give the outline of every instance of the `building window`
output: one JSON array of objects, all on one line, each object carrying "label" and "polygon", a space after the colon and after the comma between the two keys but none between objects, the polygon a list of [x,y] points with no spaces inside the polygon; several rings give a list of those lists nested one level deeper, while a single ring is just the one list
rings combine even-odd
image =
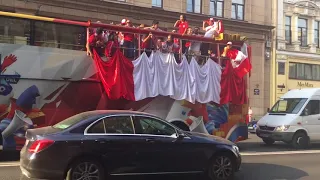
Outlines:
[{"label": "building window", "polygon": [[210,0],[210,15],[214,16],[223,17],[224,9],[224,0]]},{"label": "building window", "polygon": [[278,62],[278,75],[285,75],[285,62]]},{"label": "building window", "polygon": [[315,46],[319,48],[319,21],[315,21],[314,24],[314,43],[317,45]]},{"label": "building window", "polygon": [[289,79],[296,79],[296,75],[297,71],[296,68],[297,70],[296,63],[290,63],[289,66]]},{"label": "building window", "polygon": [[286,16],[285,19],[285,39],[287,44],[291,44],[291,38],[292,34],[291,27],[291,18],[290,16]]},{"label": "building window", "polygon": [[300,45],[303,46],[307,46],[308,44],[308,37],[307,33],[308,33],[307,25],[307,21],[308,20],[304,19],[299,18],[298,21],[298,40],[300,41]]},{"label": "building window", "polygon": [[187,0],[187,12],[194,13],[201,13],[201,10],[202,0]]},{"label": "building window", "polygon": [[152,7],[155,7],[162,8],[162,0],[152,0]]},{"label": "building window", "polygon": [[290,63],[289,66],[289,79],[309,80],[320,80],[320,65],[311,64],[295,63]]},{"label": "building window", "polygon": [[232,19],[243,20],[244,20],[244,0],[232,0]]}]

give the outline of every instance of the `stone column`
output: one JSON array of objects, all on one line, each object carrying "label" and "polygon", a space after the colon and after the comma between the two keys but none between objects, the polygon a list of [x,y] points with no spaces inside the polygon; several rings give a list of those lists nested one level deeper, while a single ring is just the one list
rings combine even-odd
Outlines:
[{"label": "stone column", "polygon": [[300,41],[298,41],[298,14],[294,13],[292,17],[292,25],[291,29],[292,35],[292,45],[294,46],[294,50],[296,51],[300,51]]},{"label": "stone column", "polygon": [[202,14],[209,15],[210,15],[210,1],[202,1]]},{"label": "stone column", "polygon": [[285,21],[283,5],[283,0],[278,0],[277,3],[277,8],[276,17],[277,15],[276,21],[277,23],[275,24],[277,29],[276,28],[277,44],[277,48],[280,49],[284,49],[286,48],[285,33]]},{"label": "stone column", "polygon": [[313,18],[308,20],[308,45],[310,49],[311,54],[312,53],[316,53],[316,42],[314,40],[314,29],[315,19],[313,16]]},{"label": "stone column", "polygon": [[277,9],[277,25],[276,23],[277,31],[277,39],[280,40],[284,40],[285,38],[285,33],[284,29],[285,25],[284,19],[285,20],[284,16],[283,1],[284,0],[278,0]]},{"label": "stone column", "polygon": [[231,19],[232,2],[232,0],[224,0],[224,17],[229,19],[230,17]]}]

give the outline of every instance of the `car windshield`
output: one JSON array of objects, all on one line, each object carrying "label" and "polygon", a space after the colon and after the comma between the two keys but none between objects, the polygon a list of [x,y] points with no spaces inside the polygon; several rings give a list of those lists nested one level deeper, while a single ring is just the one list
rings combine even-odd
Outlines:
[{"label": "car windshield", "polygon": [[277,102],[272,108],[269,113],[280,113],[293,114],[297,114],[300,110],[307,100],[306,98],[284,98],[286,99],[281,99],[277,101]]},{"label": "car windshield", "polygon": [[98,114],[94,112],[84,112],[86,113],[81,113],[70,117],[52,126],[52,127],[57,129],[61,129],[63,130],[68,128],[76,124],[82,120],[83,120],[89,117],[90,116]]}]

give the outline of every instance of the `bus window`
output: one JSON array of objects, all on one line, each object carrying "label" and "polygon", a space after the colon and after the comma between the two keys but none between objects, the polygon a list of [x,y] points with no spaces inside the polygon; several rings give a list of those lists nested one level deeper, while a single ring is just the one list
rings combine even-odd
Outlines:
[{"label": "bus window", "polygon": [[35,24],[35,46],[48,47],[65,49],[80,50],[85,50],[86,36],[86,28],[84,27],[71,25],[61,24],[49,22],[36,21]]},{"label": "bus window", "polygon": [[21,44],[25,45],[29,44],[30,36],[30,21],[28,20],[15,18],[9,17],[0,16],[0,43],[17,44]]}]

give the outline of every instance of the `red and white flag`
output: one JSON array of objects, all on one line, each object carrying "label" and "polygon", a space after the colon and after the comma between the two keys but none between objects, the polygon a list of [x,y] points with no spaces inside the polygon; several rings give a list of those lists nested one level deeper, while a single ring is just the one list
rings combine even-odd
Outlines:
[{"label": "red and white flag", "polygon": [[151,97],[162,96],[169,96],[173,99],[178,100],[185,100],[193,103],[197,102],[202,103],[206,103],[213,102],[217,104],[225,104],[230,102],[236,104],[243,104],[246,96],[245,83],[242,77],[249,71],[251,67],[250,63],[245,56],[237,51],[232,52],[234,57],[240,63],[233,68],[229,60],[226,67],[223,71],[220,65],[209,59],[201,68],[193,57],[189,64],[185,56],[181,63],[177,63],[173,54],[166,54],[159,52],[153,52],[149,58],[144,52],[139,58],[133,61],[128,60],[118,49],[108,62],[102,61],[100,56],[94,50],[94,61],[97,68],[96,70],[100,77],[103,86],[109,98],[114,100],[121,99],[125,99],[133,101],[137,101]]},{"label": "red and white flag", "polygon": [[248,73],[249,73],[252,67],[250,61],[250,60],[243,52],[236,49],[230,49],[229,51],[228,49],[227,56],[230,58],[231,62],[236,74],[240,77],[242,78],[244,76]]}]

